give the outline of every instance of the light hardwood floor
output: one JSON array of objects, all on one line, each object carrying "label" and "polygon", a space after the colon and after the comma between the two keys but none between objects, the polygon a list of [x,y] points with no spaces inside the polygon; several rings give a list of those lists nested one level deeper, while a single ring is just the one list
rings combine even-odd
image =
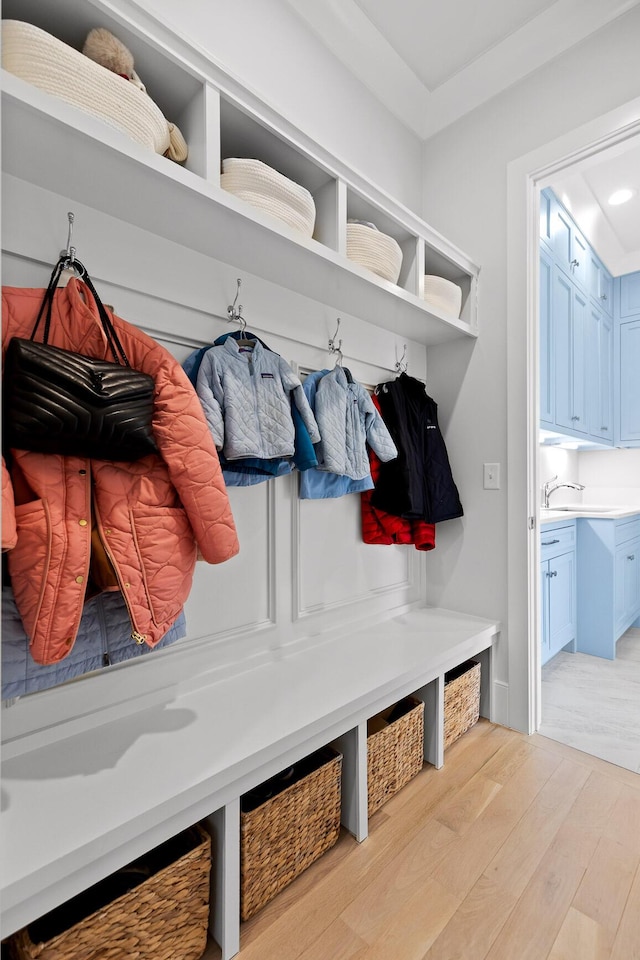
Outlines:
[{"label": "light hardwood floor", "polygon": [[[370,837],[360,845],[348,834],[256,916],[242,926],[240,960],[547,960],[640,960],[640,776],[538,735],[528,737],[482,720],[447,751],[443,769],[426,768],[370,820]],[[206,953],[207,960],[220,957],[213,945]]]}]

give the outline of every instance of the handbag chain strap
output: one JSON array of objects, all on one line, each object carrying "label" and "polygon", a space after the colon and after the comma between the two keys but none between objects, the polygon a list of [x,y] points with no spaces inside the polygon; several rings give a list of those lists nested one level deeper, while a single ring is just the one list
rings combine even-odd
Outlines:
[{"label": "handbag chain strap", "polygon": [[[99,297],[84,265],[77,258],[74,262],[74,268],[79,272],[80,278],[88,288],[95,302],[108,345],[116,363],[131,366],[125,351],[114,327],[113,323]],[[60,258],[53,270],[38,313],[30,338],[33,341],[46,310],[44,326],[43,343],[48,344],[54,295],[62,272],[66,264],[65,258]]]}]

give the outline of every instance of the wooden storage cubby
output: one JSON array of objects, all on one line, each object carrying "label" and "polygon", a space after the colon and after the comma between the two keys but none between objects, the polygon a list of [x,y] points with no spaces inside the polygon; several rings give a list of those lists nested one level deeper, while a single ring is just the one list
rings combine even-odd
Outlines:
[{"label": "wooden storage cubby", "polygon": [[[3,109],[8,130],[20,126],[22,138],[6,137],[5,172],[91,206],[218,260],[313,297],[320,297],[338,311],[366,316],[369,322],[424,344],[478,335],[474,289],[479,269],[472,261],[411,212],[325,150],[222,71],[220,67],[140,7],[135,20],[96,0],[61,0],[53,6],[34,0],[5,0],[2,16],[31,22],[79,50],[92,26],[105,26],[133,52],[136,70],[165,117],[180,128],[189,146],[189,157],[183,167],[140,147],[110,126],[4,73]],[[313,240],[299,236],[219,188],[220,160],[233,154],[261,160],[312,192],[318,214]],[[402,272],[395,286],[346,259],[346,220],[350,217],[369,220],[398,241],[403,251]],[[464,288],[462,319],[450,320],[430,311],[422,299],[422,280],[425,270],[454,280]],[[40,147],[47,142],[46,157]]]},{"label": "wooden storage cubby", "polygon": [[337,198],[338,185],[334,175],[299,149],[282,135],[270,128],[224,96],[220,96],[220,161],[231,157],[260,160],[294,182],[304,187],[313,196],[316,207],[316,220],[313,239],[333,250],[338,250],[338,231],[339,209]]}]

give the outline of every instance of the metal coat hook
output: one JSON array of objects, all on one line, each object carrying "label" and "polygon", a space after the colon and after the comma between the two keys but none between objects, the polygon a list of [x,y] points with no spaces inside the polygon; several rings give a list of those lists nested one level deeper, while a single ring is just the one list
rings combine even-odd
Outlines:
[{"label": "metal coat hook", "polygon": [[235,297],[233,303],[227,306],[228,322],[232,322],[240,325],[241,336],[244,337],[246,326],[246,321],[242,314],[243,307],[241,303],[236,307],[239,295],[241,283],[241,279],[237,277],[237,288]]},{"label": "metal coat hook", "polygon": [[343,356],[341,348],[342,346],[342,339],[336,342],[336,339],[339,331],[341,319],[338,316],[337,320],[337,324],[335,333],[333,337],[328,340],[328,348],[331,353],[337,353],[339,358],[337,362],[341,364],[342,362]]},{"label": "metal coat hook", "polygon": [[241,283],[241,279],[237,277],[237,289],[233,304],[228,305],[227,310],[229,321],[234,322],[244,321],[242,315],[243,306],[239,304],[236,310],[236,306],[239,295]]},{"label": "metal coat hook", "polygon": [[408,364],[406,358],[407,345],[404,344],[403,354],[399,361],[398,359],[395,364],[395,369],[397,373],[407,373]]},{"label": "metal coat hook", "polygon": [[65,259],[68,263],[69,267],[73,265],[75,258],[76,248],[71,245],[75,216],[73,212],[69,211],[67,214],[68,220],[68,232],[66,248],[60,251],[60,257]]}]

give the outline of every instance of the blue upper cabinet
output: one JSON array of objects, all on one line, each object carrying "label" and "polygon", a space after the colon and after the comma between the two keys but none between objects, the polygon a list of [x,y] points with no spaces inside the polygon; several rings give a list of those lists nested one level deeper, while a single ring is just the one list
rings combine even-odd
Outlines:
[{"label": "blue upper cabinet", "polygon": [[553,288],[552,293],[553,339],[555,412],[555,423],[557,427],[574,434],[584,435],[588,433],[587,398],[587,297],[562,270],[554,265],[552,277]]},{"label": "blue upper cabinet", "polygon": [[551,245],[557,265],[568,274],[575,283],[584,291],[588,291],[589,281],[590,251],[586,240],[573,221],[570,215],[552,194],[551,196],[550,223]]},{"label": "blue upper cabinet", "polygon": [[614,442],[614,364],[613,279],[572,219],[552,191],[547,189],[541,192],[540,217],[540,279],[539,298],[540,346],[540,422],[542,429],[573,438],[590,445],[612,446]]},{"label": "blue upper cabinet", "polygon": [[601,310],[592,300],[587,311],[587,375],[588,431],[591,436],[597,438],[604,444],[612,446],[614,441],[613,402],[614,398],[613,383],[613,374],[614,334],[613,319]]},{"label": "blue upper cabinet", "polygon": [[620,276],[619,305],[620,318],[627,318],[635,316],[640,316],[640,271]]},{"label": "blue upper cabinet", "polygon": [[619,444],[623,446],[640,446],[640,318],[620,323],[619,331],[620,335],[620,429]]},{"label": "blue upper cabinet", "polygon": [[613,278],[594,251],[590,251],[589,258],[589,289],[592,300],[597,303],[602,311],[612,318],[614,305],[613,300]]},{"label": "blue upper cabinet", "polygon": [[540,395],[540,421],[548,427],[554,424],[555,416],[553,352],[552,346],[553,330],[551,325],[552,319],[553,265],[551,257],[541,244],[540,257],[539,325],[539,347],[540,369],[539,373]]}]

